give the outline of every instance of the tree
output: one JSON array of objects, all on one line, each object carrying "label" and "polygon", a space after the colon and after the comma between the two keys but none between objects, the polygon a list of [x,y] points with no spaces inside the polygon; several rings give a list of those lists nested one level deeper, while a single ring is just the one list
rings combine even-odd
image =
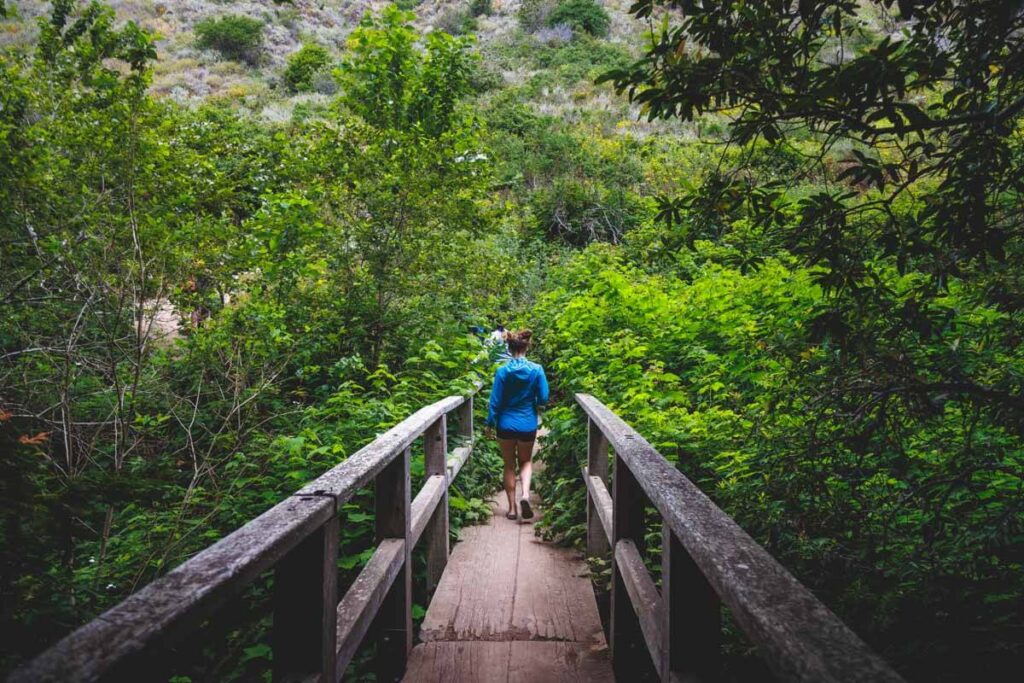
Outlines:
[{"label": "tree", "polygon": [[251,65],[257,64],[262,57],[263,43],[263,23],[249,17],[237,15],[230,15],[215,19],[204,19],[196,24],[195,30],[199,47],[216,50],[227,59],[242,61]]},{"label": "tree", "polygon": [[314,80],[317,75],[324,72],[331,60],[330,54],[324,47],[314,43],[307,43],[289,57],[284,74],[284,80],[292,92],[301,92],[311,90],[314,85]]}]

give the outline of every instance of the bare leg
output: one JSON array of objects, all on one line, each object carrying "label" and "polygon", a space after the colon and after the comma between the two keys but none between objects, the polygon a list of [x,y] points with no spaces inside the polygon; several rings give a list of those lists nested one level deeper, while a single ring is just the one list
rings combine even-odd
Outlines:
[{"label": "bare leg", "polygon": [[523,491],[522,498],[529,500],[532,471],[532,457],[534,441],[517,441],[517,454]]},{"label": "bare leg", "polygon": [[516,458],[516,441],[507,439],[499,439],[499,446],[504,463],[503,484],[507,497],[509,514],[513,514],[517,511],[515,498],[516,484],[515,468]]}]

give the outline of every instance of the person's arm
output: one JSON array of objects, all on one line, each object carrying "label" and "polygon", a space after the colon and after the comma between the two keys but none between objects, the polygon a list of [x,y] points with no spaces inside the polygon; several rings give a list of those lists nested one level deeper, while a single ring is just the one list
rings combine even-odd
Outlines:
[{"label": "person's arm", "polygon": [[499,370],[495,374],[490,395],[488,406],[488,415],[486,420],[486,424],[492,427],[496,426],[498,415],[500,411],[504,377],[503,373]]},{"label": "person's arm", "polygon": [[549,387],[543,367],[539,367],[540,373],[538,382],[536,402],[538,406],[546,404],[549,399]]}]

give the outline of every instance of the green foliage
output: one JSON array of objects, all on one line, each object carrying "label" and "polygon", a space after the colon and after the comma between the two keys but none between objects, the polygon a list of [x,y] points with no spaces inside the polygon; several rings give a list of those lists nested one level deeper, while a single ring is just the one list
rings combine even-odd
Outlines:
[{"label": "green foliage", "polygon": [[262,22],[243,15],[228,15],[217,19],[204,19],[196,24],[195,29],[198,47],[217,50],[223,57],[253,65],[257,64],[262,57],[264,36],[263,34],[264,26]]},{"label": "green foliage", "polygon": [[534,31],[546,25],[547,19],[555,5],[554,0],[522,0],[517,11],[517,16],[520,26],[526,31]]},{"label": "green foliage", "polygon": [[330,53],[322,46],[314,43],[307,43],[289,57],[283,77],[289,89],[293,92],[301,92],[313,90],[315,77],[325,72],[331,61]]},{"label": "green foliage", "polygon": [[469,10],[473,17],[478,17],[484,15],[489,15],[493,12],[492,0],[470,0]]},{"label": "green foliage", "polygon": [[595,0],[562,0],[547,16],[546,20],[548,27],[566,23],[576,29],[594,36],[602,37],[607,35],[610,27],[610,18],[602,5]]}]

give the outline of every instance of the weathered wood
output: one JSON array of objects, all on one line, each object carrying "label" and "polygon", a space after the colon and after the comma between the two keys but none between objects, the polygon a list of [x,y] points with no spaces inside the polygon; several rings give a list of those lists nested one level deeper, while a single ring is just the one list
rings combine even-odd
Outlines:
[{"label": "weathered wood", "polygon": [[446,476],[442,475],[435,475],[426,478],[419,492],[411,505],[412,520],[411,525],[411,543],[414,547],[419,541],[436,508],[446,492],[448,484]]},{"label": "weathered wood", "polygon": [[457,448],[453,449],[447,460],[447,468],[449,485],[456,477],[472,453],[475,441],[471,440],[464,445]]},{"label": "weathered wood", "polygon": [[[612,534],[613,500],[604,482],[596,476],[590,476],[588,468],[583,468],[583,477],[588,489],[589,505],[593,507],[595,517],[603,534],[605,535],[607,544],[611,544]],[[588,555],[594,555],[589,542],[588,543]]]},{"label": "weathered wood", "polygon": [[338,517],[332,515],[319,529],[304,540],[278,563],[275,569],[274,588],[274,609],[272,639],[273,656],[273,681],[319,680],[325,683],[335,683],[335,639],[337,595]]},{"label": "weathered wood", "polygon": [[657,670],[661,671],[663,632],[661,624],[664,610],[661,596],[650,575],[636,546],[632,540],[620,540],[615,547],[615,559],[634,612],[638,620],[652,662]]},{"label": "weathered wood", "polygon": [[238,594],[262,572],[270,568],[296,546],[324,525],[334,514],[334,501],[328,497],[293,496],[269,510],[69,635],[11,676],[10,682],[53,681],[138,680],[151,674],[149,654],[156,649],[172,647],[229,598]]},{"label": "weathered wood", "polygon": [[411,445],[425,430],[442,416],[465,402],[466,397],[454,396],[443,399],[422,409],[375,439],[372,443],[359,450],[343,462],[305,486],[299,491],[299,495],[330,495],[336,498],[339,506],[348,500],[361,488],[368,485],[389,462]]},{"label": "weathered wood", "polygon": [[[439,582],[448,560],[449,548],[449,516],[447,487],[445,487],[441,499],[431,515],[425,530],[426,590],[428,596],[432,596]],[[424,456],[425,472],[428,476],[435,475],[447,476],[447,416],[443,415],[424,432]]]},{"label": "weathered wood", "polygon": [[[603,555],[609,552],[611,539],[611,527],[610,520],[602,519],[601,514],[606,511],[599,509],[598,498],[590,496],[587,501],[587,549],[588,555],[595,556]],[[588,417],[588,460],[587,471],[590,477],[594,477],[601,482],[601,486],[606,492],[609,479],[609,455],[608,442],[599,428]],[[591,482],[587,479],[588,489]]]},{"label": "weathered wood", "polygon": [[336,654],[336,670],[339,680],[364,638],[387,593],[402,569],[405,556],[405,543],[402,539],[390,538],[381,541],[369,561],[345,594],[336,610],[337,629]]},{"label": "weathered wood", "polygon": [[571,550],[553,546],[537,538],[531,525],[505,519],[504,509],[497,499],[505,496],[501,492],[492,501],[494,514],[488,524],[464,528],[421,627],[420,636],[423,641],[467,640],[562,640],[586,643],[590,647],[603,650],[606,646],[592,587],[586,573],[586,566]]},{"label": "weathered wood", "polygon": [[[650,500],[705,577],[751,641],[759,648],[767,663],[781,679],[800,681],[901,681],[899,675],[811,593],[632,428],[592,396],[577,393],[576,400],[606,437],[617,456],[628,466]],[[616,487],[621,471],[616,467]]]},{"label": "weathered wood", "polygon": [[665,683],[676,677],[692,681],[710,681],[718,678],[722,636],[721,605],[717,595],[669,527],[663,524],[662,535],[662,577],[661,598],[664,608],[661,613],[662,648],[659,669]]},{"label": "weathered wood", "polygon": [[412,647],[412,587],[411,536],[411,518],[410,449],[406,448],[401,455],[384,468],[375,480],[375,531],[378,542],[391,538],[403,539],[404,557],[399,573],[380,606],[375,622],[378,639],[378,647],[375,665],[377,680],[385,682],[398,680],[404,673],[408,654]]},{"label": "weathered wood", "polygon": [[[612,577],[610,629],[610,646],[613,666],[617,676],[624,677],[641,673],[641,677],[653,673],[653,663],[647,650],[639,618],[631,603],[627,585],[617,553],[612,554]],[[644,541],[644,512],[647,502],[642,489],[627,465],[616,452],[614,461],[612,543],[616,549],[621,541],[630,541],[641,549]]]},{"label": "weathered wood", "polygon": [[494,683],[499,680],[511,683],[614,683],[606,650],[594,651],[583,643],[556,641],[450,641],[420,644],[414,649],[405,680],[411,683]]},{"label": "weathered wood", "polygon": [[464,403],[456,409],[458,420],[458,435],[467,439],[472,439],[474,435],[474,419],[473,415],[474,405],[474,398],[471,394]]}]

